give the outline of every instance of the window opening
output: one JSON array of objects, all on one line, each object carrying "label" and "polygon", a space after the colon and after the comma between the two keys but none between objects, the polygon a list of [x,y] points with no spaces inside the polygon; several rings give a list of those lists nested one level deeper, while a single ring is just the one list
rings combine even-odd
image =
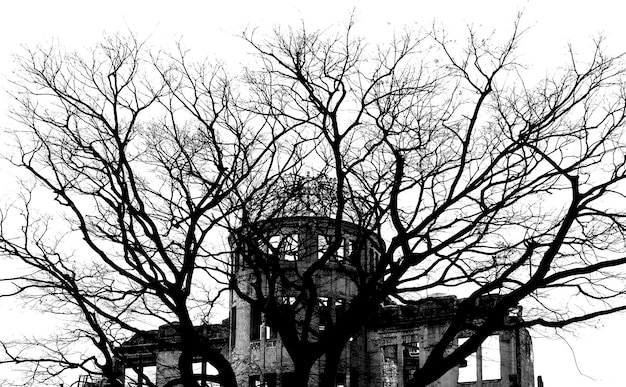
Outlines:
[{"label": "window opening", "polygon": [[128,387],[134,387],[139,386],[139,378],[137,373],[134,369],[130,368],[126,368],[124,374],[125,386]]},{"label": "window opening", "polygon": [[283,259],[287,261],[294,261],[298,260],[299,238],[296,233],[285,236],[282,246],[281,254]]},{"label": "window opening", "polygon": [[135,368],[127,368],[124,370],[125,384],[126,387],[141,387],[150,385],[146,380],[146,379],[151,383],[156,383],[156,366],[142,367],[140,366]]},{"label": "window opening", "polygon": [[328,249],[330,242],[328,237],[324,235],[318,235],[317,248],[317,259],[321,259]]},{"label": "window opening", "polygon": [[345,387],[346,385],[346,374],[344,373],[337,373],[335,380],[335,386],[338,387]]},{"label": "window opening", "polygon": [[352,251],[352,242],[350,239],[346,238],[342,238],[341,243],[337,251],[336,258],[337,261],[340,262],[344,261],[344,260],[349,258]]},{"label": "window opening", "polygon": [[346,307],[346,300],[343,298],[335,298],[334,302],[335,314],[337,318],[341,317],[345,313]]},{"label": "window opening", "polygon": [[231,323],[230,328],[230,341],[231,347],[234,347],[236,342],[236,333],[237,313],[237,309],[234,305],[231,309],[231,315],[230,319]]},{"label": "window opening", "polygon": [[263,386],[266,387],[276,387],[276,374],[274,373],[266,373],[268,374],[264,374],[264,381]]},{"label": "window opening", "polygon": [[251,305],[250,322],[250,340],[260,340],[261,336],[262,320],[262,315],[260,309]]},{"label": "window opening", "polygon": [[404,368],[403,373],[404,382],[405,384],[412,378],[414,373],[419,369],[420,361],[420,349],[419,342],[410,342],[404,343],[403,358],[403,364]]},{"label": "window opening", "polygon": [[332,325],[332,322],[330,310],[330,299],[327,297],[318,297],[319,319],[319,332],[323,332]]},{"label": "window opening", "polygon": [[280,245],[281,240],[281,236],[279,235],[272,235],[274,236],[270,236],[269,241],[268,239],[270,247],[274,249],[278,249]]},{"label": "window opening", "polygon": [[[493,335],[487,337],[479,347],[476,352],[467,357],[465,363],[459,366],[459,382],[472,382],[476,381],[500,380],[501,376],[500,340],[498,335]],[[460,338],[457,343],[461,345],[467,341],[467,338]]]},{"label": "window opening", "polygon": [[345,238],[341,238],[340,246],[338,247],[335,258],[337,262],[340,262],[344,260],[345,259],[345,255],[346,243],[345,245],[346,240]]},{"label": "window opening", "polygon": [[210,387],[214,385],[207,380],[207,376],[212,376],[217,375],[217,370],[211,364],[206,361],[202,360],[197,360],[192,365],[192,370],[195,377],[200,387]]},{"label": "window opening", "polygon": [[257,307],[251,306],[250,321],[250,340],[261,340],[262,338],[267,339],[275,339],[277,336],[277,334],[271,327],[264,323],[263,316],[261,312]]},{"label": "window opening", "polygon": [[[337,261],[340,262],[344,260],[349,257],[352,251],[352,241],[346,238],[342,238],[341,243],[337,250],[335,254],[332,258]],[[334,238],[329,236],[323,235],[318,235],[317,248],[317,258],[321,259],[328,249]]]},{"label": "window opening", "polygon": [[265,328],[265,339],[274,339],[278,336],[277,335],[276,331],[271,328],[270,326],[266,325]]},{"label": "window opening", "polygon": [[299,236],[296,232],[292,234],[284,235],[276,235],[270,236],[268,240],[270,249],[267,252],[270,254],[276,254],[282,260],[290,261],[294,261],[298,260],[299,256]]},{"label": "window opening", "polygon": [[500,360],[500,341],[498,335],[493,335],[488,337],[481,345],[481,354],[480,358],[481,362],[482,380],[497,380],[501,379]]},{"label": "window opening", "polygon": [[260,375],[250,375],[249,378],[249,387],[262,387],[261,384]]},{"label": "window opening", "polygon": [[260,375],[253,375],[249,376],[249,387],[276,387],[276,374],[274,373],[263,374],[263,381],[261,381]]},{"label": "window opening", "polygon": [[[475,352],[465,358],[464,362],[459,366],[458,379],[459,383],[469,382],[473,382],[477,381],[477,353]],[[468,339],[466,338],[461,338],[457,341],[459,346],[463,345]]]}]

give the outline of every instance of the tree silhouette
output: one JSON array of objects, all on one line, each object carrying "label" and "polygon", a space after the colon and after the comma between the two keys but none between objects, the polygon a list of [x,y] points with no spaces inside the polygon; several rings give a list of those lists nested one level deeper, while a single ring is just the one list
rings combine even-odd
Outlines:
[{"label": "tree silhouette", "polygon": [[[500,40],[469,29],[466,43],[454,43],[440,30],[399,36],[385,46],[370,46],[355,35],[352,22],[340,33],[293,29],[260,38],[252,32],[243,35],[255,54],[244,74],[230,78],[222,67],[189,61],[183,48],[174,54],[150,51],[135,38],[110,37],[87,54],[64,54],[55,47],[29,51],[18,59],[22,70],[14,77],[16,156],[10,160],[28,174],[23,194],[2,212],[0,252],[25,268],[4,281],[14,287],[4,295],[34,300],[38,308],[73,318],[66,333],[35,344],[36,352],[25,352],[21,343],[5,343],[6,362],[33,362],[37,377],[46,380],[76,366],[115,380],[120,372],[115,348],[133,335],[157,342],[153,328],[168,323],[177,328],[180,384],[197,386],[192,361],[200,355],[219,370],[215,382],[235,387],[235,372],[225,356],[205,346],[195,327],[210,314],[212,302],[228,289],[265,314],[267,324],[279,334],[296,368],[296,385],[308,385],[312,364],[325,357],[321,386],[332,386],[342,350],[385,301],[414,305],[439,290],[464,296],[443,335],[407,385],[426,386],[463,361],[493,332],[522,327],[543,326],[559,328],[625,309],[621,270],[624,263],[624,199],[620,189],[625,175],[624,142],[625,95],[622,58],[605,55],[601,40],[584,61],[570,51],[570,64],[530,87],[517,55],[521,34],[517,22],[508,38]],[[295,270],[283,264],[287,245],[270,242],[267,228],[277,219],[298,216],[319,217],[328,237],[316,263]],[[340,312],[330,311],[321,333],[312,318],[319,310],[316,275],[332,264],[359,289]],[[245,289],[230,262],[234,254],[250,272],[254,285]],[[376,245],[377,259],[365,264],[365,246]],[[348,250],[341,237],[348,231],[356,236]],[[509,318],[518,305],[524,306],[520,318]],[[454,345],[461,332],[468,338],[458,347]],[[485,316],[484,297],[491,299]]]},{"label": "tree silhouette", "polygon": [[[240,252],[258,280],[252,289],[235,288],[239,296],[265,311],[267,323],[277,330],[305,386],[309,368],[321,356],[326,359],[320,385],[332,386],[339,357],[348,342],[389,297],[402,304],[416,304],[432,293],[442,291],[464,296],[440,339],[407,386],[426,386],[463,361],[493,332],[533,326],[561,327],[625,309],[621,267],[624,263],[624,204],[620,188],[625,175],[624,142],[624,65],[621,57],[606,56],[601,41],[583,62],[570,50],[571,63],[533,86],[528,86],[517,53],[521,32],[516,22],[509,38],[499,41],[470,29],[466,43],[457,45],[438,29],[415,37],[408,33],[384,47],[368,47],[361,39],[352,37],[352,25],[339,35],[301,30],[279,31],[267,40],[245,35],[259,57],[254,72],[248,73],[258,102],[256,113],[265,115],[281,126],[296,128],[307,142],[302,149],[314,149],[303,163],[326,181],[332,177],[332,241],[320,261],[301,268],[296,277],[283,267],[284,275],[277,274],[278,252],[262,248],[265,231],[258,227],[254,237],[249,234],[259,223],[283,213],[267,206],[248,212],[232,226],[246,225]],[[345,310],[323,333],[307,334],[319,284],[312,279],[342,250],[341,237],[347,230],[342,220],[348,220],[385,241],[377,266],[362,275],[363,250],[354,249],[350,261],[358,291]],[[286,307],[279,297],[287,291],[298,301]],[[458,348],[455,341],[462,334],[468,338]],[[490,300],[487,314],[483,301]]]}]

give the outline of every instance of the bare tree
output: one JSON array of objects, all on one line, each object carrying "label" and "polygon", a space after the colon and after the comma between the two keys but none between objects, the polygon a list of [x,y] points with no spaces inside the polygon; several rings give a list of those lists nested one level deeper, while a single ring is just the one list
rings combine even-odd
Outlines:
[{"label": "bare tree", "polygon": [[[624,214],[620,190],[625,171],[623,131],[626,106],[622,58],[604,55],[601,42],[584,62],[571,52],[569,65],[531,87],[516,56],[521,33],[516,22],[509,38],[498,41],[470,29],[467,41],[458,47],[441,31],[400,35],[384,47],[371,47],[354,35],[353,24],[338,34],[301,29],[280,31],[264,40],[245,33],[257,59],[239,79],[228,78],[219,66],[188,62],[184,49],[173,55],[152,53],[135,39],[109,38],[88,56],[38,49],[20,58],[22,69],[15,80],[17,165],[30,174],[35,184],[3,214],[0,249],[8,258],[19,260],[28,270],[4,281],[15,286],[6,296],[20,295],[39,300],[45,309],[78,318],[65,339],[94,344],[74,355],[62,340],[38,344],[39,353],[14,352],[20,348],[5,346],[6,361],[35,363],[49,377],[74,366],[116,378],[115,347],[132,335],[158,341],[150,330],[161,324],[175,324],[180,342],[179,378],[171,382],[196,386],[191,363],[200,355],[219,370],[213,381],[229,387],[237,384],[228,359],[205,345],[194,327],[220,289],[228,288],[265,314],[267,324],[277,331],[295,365],[297,386],[309,386],[311,366],[321,358],[326,359],[320,385],[331,387],[342,350],[385,301],[413,304],[442,289],[464,297],[441,338],[408,385],[426,386],[460,363],[494,331],[534,326],[561,327],[625,309],[622,281]],[[316,214],[330,239],[314,265],[284,269],[285,244],[274,244],[267,233],[276,217]],[[341,314],[331,313],[322,333],[312,320],[319,311],[317,275],[344,249],[341,236],[348,230],[358,237],[342,264],[333,263],[358,289]],[[61,208],[52,219],[37,204],[46,200],[46,191]],[[363,248],[374,243],[381,256],[372,264],[363,263]],[[231,250],[246,268],[246,282],[229,263]],[[223,229],[230,235],[230,248],[211,243],[224,238]],[[493,294],[488,316],[478,301]],[[517,305],[524,306],[522,318],[508,318]],[[469,338],[460,346],[454,345],[460,333]],[[202,292],[214,283],[213,293]]]},{"label": "bare tree", "polygon": [[[281,127],[288,127],[301,133],[302,165],[308,165],[309,177],[293,180],[315,185],[318,174],[333,202],[320,213],[333,219],[332,241],[319,261],[294,273],[277,263],[285,251],[267,241],[267,219],[298,214],[297,206],[286,203],[307,201],[299,183],[285,183],[285,202],[276,207],[254,206],[255,196],[242,195],[248,209],[233,225],[232,233],[240,232],[238,251],[250,273],[257,278],[252,288],[234,287],[239,296],[265,312],[266,320],[279,334],[294,363],[299,385],[306,386],[310,368],[319,357],[327,358],[320,386],[331,386],[342,349],[388,297],[410,305],[440,290],[465,296],[443,336],[407,385],[426,386],[463,361],[493,332],[525,326],[563,327],[626,309],[623,284],[625,203],[623,195],[626,99],[623,58],[605,55],[601,40],[583,61],[570,49],[570,64],[530,87],[517,56],[521,32],[517,21],[509,38],[500,41],[470,29],[466,43],[457,45],[438,29],[416,37],[406,33],[385,47],[369,47],[353,35],[352,24],[342,33],[312,32],[305,29],[278,31],[266,40],[251,34],[244,35],[257,54],[257,62],[247,75],[256,99],[255,112]],[[310,327],[317,296],[315,276],[337,254],[346,225],[341,220],[349,220],[386,241],[376,268],[353,278],[359,289],[346,310],[321,332]],[[487,316],[478,301],[485,295],[496,295]],[[355,248],[350,262],[358,274],[363,253]],[[267,192],[254,194],[261,202],[279,189],[273,184]],[[523,305],[523,318],[508,318],[516,306]],[[460,334],[469,337],[461,346],[454,345]],[[281,298],[287,292],[295,297],[287,305]]]},{"label": "bare tree", "polygon": [[[57,47],[32,50],[17,58],[21,68],[14,79],[16,156],[10,161],[30,176],[22,197],[13,201],[2,213],[0,251],[21,269],[15,276],[2,278],[8,289],[4,297],[23,296],[47,312],[72,317],[63,331],[49,340],[4,343],[5,362],[33,364],[34,380],[51,382],[68,369],[79,368],[117,381],[125,360],[116,355],[116,347],[133,335],[158,342],[152,330],[159,325],[170,324],[177,328],[180,354],[178,382],[188,386],[197,385],[192,370],[193,358],[202,357],[219,371],[214,380],[225,386],[235,386],[233,371],[224,355],[205,346],[194,326],[209,318],[211,300],[216,300],[221,290],[211,285],[223,258],[217,225],[234,210],[228,199],[242,184],[252,188],[257,182],[256,172],[272,161],[282,132],[257,120],[252,123],[248,114],[237,106],[238,98],[225,71],[219,66],[188,61],[184,49],[173,55],[152,51],[135,38],[110,37],[86,54],[64,53]],[[42,207],[38,201],[56,205],[52,212]]]}]

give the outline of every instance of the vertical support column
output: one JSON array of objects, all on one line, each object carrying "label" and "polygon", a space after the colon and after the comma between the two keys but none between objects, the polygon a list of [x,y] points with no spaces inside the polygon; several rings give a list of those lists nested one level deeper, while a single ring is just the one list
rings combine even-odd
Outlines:
[{"label": "vertical support column", "polygon": [[476,373],[477,379],[476,386],[478,387],[482,387],[483,375],[482,370],[483,368],[482,363],[483,359],[482,352],[482,344],[477,348],[476,353]]}]

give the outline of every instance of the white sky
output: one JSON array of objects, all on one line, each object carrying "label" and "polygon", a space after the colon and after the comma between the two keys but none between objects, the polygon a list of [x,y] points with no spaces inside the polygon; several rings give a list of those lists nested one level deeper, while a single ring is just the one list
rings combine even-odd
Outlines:
[{"label": "white sky", "polygon": [[[149,1],[115,0],[101,1],[24,0],[3,2],[0,13],[0,88],[6,88],[5,78],[12,66],[11,54],[19,51],[21,44],[32,45],[56,39],[68,49],[84,47],[98,41],[104,33],[126,32],[131,31],[143,38],[150,36],[150,44],[168,46],[181,37],[184,45],[197,54],[220,58],[235,64],[244,59],[245,47],[235,36],[244,26],[268,28],[278,24],[298,24],[302,19],[309,28],[330,26],[347,22],[350,11],[354,9],[359,26],[372,40],[381,39],[405,25],[427,26],[435,22],[454,32],[469,24],[508,33],[518,11],[524,10],[523,27],[531,27],[521,46],[521,59],[540,75],[559,63],[565,63],[564,54],[567,43],[571,43],[582,52],[601,32],[607,39],[607,46],[613,54],[626,51],[626,24],[622,6],[619,1],[598,0],[592,1],[505,1],[433,1],[427,5],[414,1],[363,1],[317,0],[301,5],[294,1]],[[566,333],[567,343],[553,334],[550,339],[535,339],[535,375],[542,375],[546,386],[573,386],[612,387],[624,384],[622,359],[626,341],[623,329],[626,324],[626,316],[616,316],[594,323],[595,327],[578,330],[578,339]],[[0,194],[9,190],[10,172],[6,164],[0,164]],[[6,95],[0,95],[0,127],[6,128],[9,124],[5,117]],[[4,322],[0,324],[0,330],[18,329],[9,321],[16,322],[3,312]]]}]

